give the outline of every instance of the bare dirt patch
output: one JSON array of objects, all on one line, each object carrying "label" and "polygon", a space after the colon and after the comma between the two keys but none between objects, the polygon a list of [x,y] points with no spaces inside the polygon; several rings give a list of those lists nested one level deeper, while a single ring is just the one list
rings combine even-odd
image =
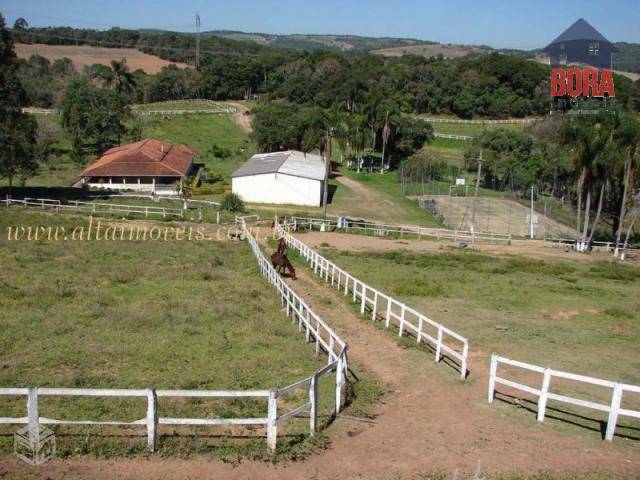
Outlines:
[{"label": "bare dirt patch", "polygon": [[253,130],[251,113],[246,106],[241,103],[237,102],[225,102],[229,105],[236,108],[237,112],[232,117],[234,122],[239,126],[247,133],[251,133]]},{"label": "bare dirt patch", "polygon": [[63,45],[28,44],[15,44],[15,50],[19,58],[27,59],[32,55],[40,55],[52,61],[66,57],[71,59],[75,67],[79,72],[85,66],[96,64],[109,65],[112,60],[118,60],[125,58],[131,71],[142,69],[148,74],[158,73],[163,67],[173,63],[180,68],[187,68],[187,64],[167,61],[155,56],[147,54],[132,48],[110,48],[87,46]]},{"label": "bare dirt patch", "polygon": [[[321,246],[327,246],[346,251],[357,251],[361,252],[402,250],[414,252],[447,252],[460,248],[452,241],[419,240],[397,239],[329,232],[324,233],[316,232],[309,232],[304,234],[303,242],[314,248]],[[511,245],[497,244],[477,244],[468,248],[475,251],[491,255],[518,255],[542,260],[549,259],[567,259],[585,261],[611,261],[613,257],[605,252],[592,252],[588,254],[583,254],[572,251],[568,252],[550,245],[545,246],[542,241],[514,240]],[[633,259],[629,261],[638,262]]]}]

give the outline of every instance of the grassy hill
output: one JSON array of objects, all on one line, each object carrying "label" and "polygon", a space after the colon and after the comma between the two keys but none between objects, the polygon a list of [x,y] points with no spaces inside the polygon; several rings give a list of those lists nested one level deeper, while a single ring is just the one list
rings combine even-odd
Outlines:
[{"label": "grassy hill", "polygon": [[433,44],[433,42],[409,38],[371,37],[352,35],[325,35],[303,34],[279,35],[259,33],[248,33],[237,31],[209,31],[202,35],[215,36],[237,41],[251,42],[267,46],[305,50],[327,49],[337,51],[372,51],[382,49],[401,47],[407,47]]}]

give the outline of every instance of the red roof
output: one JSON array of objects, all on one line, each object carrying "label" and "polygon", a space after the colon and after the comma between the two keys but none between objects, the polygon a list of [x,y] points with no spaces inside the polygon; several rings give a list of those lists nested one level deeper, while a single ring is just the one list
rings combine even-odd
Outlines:
[{"label": "red roof", "polygon": [[150,176],[181,177],[187,174],[197,152],[184,145],[173,146],[172,144],[152,139],[146,139],[138,142],[113,148],[105,152],[103,156],[83,171],[79,176],[83,177],[122,176]]}]

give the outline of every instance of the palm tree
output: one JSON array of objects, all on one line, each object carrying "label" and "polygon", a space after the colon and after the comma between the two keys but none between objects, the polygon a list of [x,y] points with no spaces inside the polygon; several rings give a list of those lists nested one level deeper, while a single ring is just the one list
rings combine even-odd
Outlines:
[{"label": "palm tree", "polygon": [[384,173],[385,163],[385,159],[386,147],[389,139],[391,135],[391,130],[389,122],[389,111],[387,110],[385,119],[382,131],[382,139],[383,143],[382,146],[381,169],[381,174]]},{"label": "palm tree", "polygon": [[631,179],[635,177],[634,173],[638,162],[637,154],[639,150],[640,142],[640,123],[634,115],[624,115],[621,121],[621,126],[617,133],[617,141],[620,151],[626,151],[625,161],[623,168],[623,192],[620,207],[620,211],[616,231],[616,246],[615,255],[617,256],[623,230],[629,189],[631,188]]},{"label": "palm tree", "polygon": [[119,94],[130,93],[136,88],[136,80],[126,64],[126,59],[122,58],[120,61],[116,60],[111,60],[111,65],[112,75],[105,79],[105,86],[114,90]]}]

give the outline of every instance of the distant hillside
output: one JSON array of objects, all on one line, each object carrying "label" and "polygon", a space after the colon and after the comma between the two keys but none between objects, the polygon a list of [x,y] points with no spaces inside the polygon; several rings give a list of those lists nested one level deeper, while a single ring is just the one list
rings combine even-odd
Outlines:
[{"label": "distant hillside", "polygon": [[640,73],[640,44],[623,42],[618,42],[614,44],[621,52],[614,56],[614,68],[627,71]]},{"label": "distant hillside", "polygon": [[492,49],[485,47],[431,43],[433,44],[407,45],[389,48],[373,50],[371,53],[379,54],[384,56],[393,57],[403,56],[407,54],[418,55],[426,57],[433,57],[441,55],[445,58],[455,58],[464,57],[471,54],[483,55],[492,52]]},{"label": "distant hillside", "polygon": [[248,33],[236,31],[211,31],[203,33],[203,35],[220,37],[237,41],[251,42],[266,46],[304,50],[311,50],[326,49],[345,52],[350,51],[371,51],[390,48],[407,46],[428,45],[435,43],[432,42],[408,38],[370,37],[351,35],[314,35],[302,34],[278,35],[259,33]]}]

